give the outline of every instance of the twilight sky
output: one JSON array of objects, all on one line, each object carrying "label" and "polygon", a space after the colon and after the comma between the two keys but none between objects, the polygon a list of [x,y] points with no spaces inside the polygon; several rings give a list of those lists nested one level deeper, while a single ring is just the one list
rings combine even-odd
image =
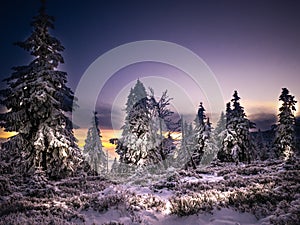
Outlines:
[{"label": "twilight sky", "polygon": [[[185,1],[146,1],[142,0],[134,1],[100,1],[96,0],[76,1],[67,0],[63,1],[55,0],[48,0],[47,5],[47,13],[56,17],[55,30],[51,33],[60,40],[66,49],[63,54],[66,63],[60,68],[68,72],[69,86],[75,91],[80,79],[88,67],[100,56],[106,52],[125,43],[143,40],[161,40],[176,43],[191,50],[204,60],[217,79],[226,102],[230,100],[234,90],[238,90],[243,105],[249,118],[257,122],[259,128],[266,129],[275,122],[278,105],[278,98],[282,87],[286,87],[298,98],[300,94],[300,1],[239,0]],[[111,76],[99,95],[97,109],[102,116],[101,121],[103,130],[111,128],[110,115],[113,108],[112,118],[122,118],[121,110],[124,106],[128,91],[138,77],[148,86],[152,86],[158,96],[165,88],[169,89],[170,96],[174,98],[174,106],[180,114],[193,115],[200,101],[209,104],[205,98],[205,93],[198,89],[188,76],[177,68],[165,64],[153,62],[146,62],[127,66]],[[40,6],[39,0],[7,0],[1,2],[0,13],[1,18],[0,23],[1,34],[0,39],[0,57],[1,61],[0,74],[1,80],[11,74],[11,67],[28,63],[30,59],[27,53],[12,44],[13,42],[23,40],[29,35],[31,30],[29,26],[32,16],[36,14]],[[183,104],[190,103],[189,107]]]}]

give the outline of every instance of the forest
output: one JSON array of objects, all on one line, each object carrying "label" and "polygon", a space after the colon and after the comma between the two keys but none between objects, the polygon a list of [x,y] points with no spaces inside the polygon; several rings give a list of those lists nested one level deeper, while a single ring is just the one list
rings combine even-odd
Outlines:
[{"label": "forest", "polygon": [[98,112],[91,113],[91,124],[87,131],[84,147],[79,149],[74,132],[75,126],[70,117],[76,97],[71,89],[67,86],[68,74],[58,68],[64,61],[62,54],[64,48],[60,41],[51,34],[55,19],[47,14],[43,5],[37,15],[33,17],[31,34],[26,40],[15,43],[33,58],[28,64],[14,67],[11,75],[4,80],[6,87],[0,91],[0,104],[6,109],[0,113],[0,126],[7,132],[17,133],[1,143],[0,156],[0,224],[166,224],[300,224],[300,120],[295,117],[297,100],[286,87],[282,87],[278,102],[279,107],[278,122],[264,132],[257,129],[255,123],[249,120],[241,103],[238,91],[233,89],[232,99],[225,105],[216,125],[212,124],[201,98],[193,121],[187,121],[183,116],[173,112],[171,107],[172,99],[167,90],[159,97],[155,94],[155,87],[146,89],[142,81],[138,79],[128,94],[127,101],[124,105],[126,115],[120,137],[111,137],[110,142],[115,145],[115,151],[118,155],[110,166],[108,160],[108,154],[103,147]]}]

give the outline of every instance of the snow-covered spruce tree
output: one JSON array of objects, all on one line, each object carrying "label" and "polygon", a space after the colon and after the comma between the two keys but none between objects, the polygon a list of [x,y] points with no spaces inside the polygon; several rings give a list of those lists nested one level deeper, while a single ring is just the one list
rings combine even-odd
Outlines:
[{"label": "snow-covered spruce tree", "polygon": [[213,133],[215,138],[216,147],[218,148],[218,155],[221,154],[222,154],[223,140],[225,135],[226,125],[226,117],[223,111],[222,111],[219,119]]},{"label": "snow-covered spruce tree", "polygon": [[192,151],[191,153],[192,157],[189,163],[194,168],[196,166],[201,164],[201,161],[205,151],[207,150],[208,151],[213,150],[208,148],[212,147],[212,146],[210,142],[211,134],[211,124],[205,114],[205,109],[201,101],[198,111],[197,116],[195,120],[195,126],[191,141],[189,142],[190,148]]},{"label": "snow-covered spruce tree", "polygon": [[80,151],[76,143],[72,130],[72,123],[66,115],[72,111],[72,103],[74,99],[73,92],[66,86],[67,78],[67,73],[57,70],[59,64],[64,62],[61,53],[64,49],[59,40],[49,34],[49,29],[54,28],[53,24],[54,18],[46,14],[44,5],[42,6],[37,16],[33,17],[32,25],[33,29],[32,34],[24,41],[15,44],[27,51],[33,56],[33,60],[27,65],[14,67],[14,71],[10,77],[6,79],[7,88],[1,91],[1,104],[7,108],[7,112],[1,114],[1,126],[7,131],[16,131],[18,134],[11,138],[2,146],[6,152],[17,152],[20,171],[33,173],[38,168],[42,168],[46,175],[54,179],[64,177],[71,174],[75,171],[82,159]]},{"label": "snow-covered spruce tree", "polygon": [[206,120],[205,109],[202,102],[201,101],[198,110],[197,116],[195,120],[195,125],[193,139],[192,146],[193,144],[192,156],[193,160],[196,165],[199,165],[203,154],[204,152],[204,143],[206,138],[208,138],[205,135],[206,123],[205,125]]},{"label": "snow-covered spruce tree", "polygon": [[280,97],[279,95],[279,99],[282,103],[281,107],[279,109],[279,113],[278,115],[279,119],[279,123],[276,128],[276,135],[274,143],[275,148],[275,152],[278,158],[279,157],[284,156],[285,160],[286,160],[290,159],[293,155],[295,148],[295,135],[294,130],[295,118],[294,113],[296,110],[295,104],[297,103],[294,96],[292,96],[287,88],[282,88],[282,91]]},{"label": "snow-covered spruce tree", "polygon": [[201,159],[200,165],[208,165],[213,160],[217,157],[218,150],[219,150],[216,144],[216,141],[214,133],[212,131],[213,128],[212,127],[209,118],[209,116],[206,121],[203,137],[204,138],[204,142],[203,155]]},{"label": "snow-covered spruce tree", "polygon": [[84,147],[83,152],[86,160],[89,164],[92,170],[98,174],[104,173],[106,172],[107,162],[107,157],[103,150],[103,148],[101,138],[101,133],[99,127],[99,120],[97,116],[97,112],[94,112],[94,113],[92,121],[92,126],[88,129],[87,138],[86,138]]},{"label": "snow-covered spruce tree", "polygon": [[124,163],[130,166],[140,166],[157,164],[157,163],[167,167],[167,163],[166,161],[167,155],[171,154],[171,150],[174,150],[173,145],[170,146],[170,138],[166,138],[163,136],[164,132],[170,132],[168,125],[172,124],[170,118],[173,113],[168,108],[171,98],[169,98],[166,90],[158,101],[154,96],[154,91],[150,88],[151,95],[149,97],[142,82],[138,80],[134,88],[130,90],[126,106],[126,112],[125,123],[123,127],[122,137],[118,140],[118,144],[116,151],[120,156],[120,163]]},{"label": "snow-covered spruce tree", "polygon": [[193,128],[191,123],[189,123],[183,119],[183,116],[181,116],[181,121],[180,119],[181,125],[181,130],[180,128],[181,134],[181,141],[179,146],[177,146],[176,151],[174,155],[174,160],[176,160],[175,166],[179,168],[184,168],[185,164],[191,159],[191,152],[192,152],[190,148],[191,148],[191,144],[188,144],[191,142],[193,133]]},{"label": "snow-covered spruce tree", "polygon": [[[122,136],[126,136],[129,132],[129,121],[128,123],[129,118],[129,114],[131,111],[133,106],[137,101],[136,97],[135,96],[134,90],[135,89],[131,88],[128,96],[126,104],[126,108],[123,110],[126,112],[126,116],[124,125],[122,127],[123,131],[122,132]],[[146,97],[146,91],[144,96],[142,98]],[[137,86],[138,82],[136,85]]]},{"label": "snow-covered spruce tree", "polygon": [[145,88],[142,82],[138,79],[133,89],[132,87],[131,89],[127,99],[126,106],[125,110],[126,114],[125,122],[122,128],[123,129],[122,134],[122,136],[126,136],[129,131],[129,126],[128,122],[129,118],[129,115],[132,110],[132,108],[136,103],[142,99],[147,97],[147,93]]},{"label": "snow-covered spruce tree", "polygon": [[226,116],[225,114],[226,120],[226,126],[232,118],[232,113],[231,104],[229,101],[226,105]]},{"label": "snow-covered spruce tree", "polygon": [[229,158],[229,154],[234,161],[246,162],[244,161],[250,162],[251,158],[251,155],[253,151],[253,144],[251,140],[250,133],[250,128],[255,127],[255,124],[251,122],[247,119],[245,114],[244,109],[239,102],[240,98],[238,95],[237,91],[234,91],[232,102],[233,108],[231,109],[229,104],[227,104],[227,108],[226,112],[227,120],[225,137],[223,141],[223,145],[224,151]]},{"label": "snow-covered spruce tree", "polygon": [[122,162],[130,165],[141,166],[154,164],[159,162],[162,160],[158,152],[160,142],[160,138],[158,133],[159,129],[159,121],[158,117],[153,116],[153,112],[151,110],[152,106],[148,98],[143,98],[133,106],[132,110],[129,115],[129,128],[130,132],[123,139],[123,146],[126,147],[126,151],[122,158]]},{"label": "snow-covered spruce tree", "polygon": [[134,105],[142,99],[146,98],[147,97],[147,93],[145,88],[142,82],[138,79],[133,89],[132,87],[131,89],[127,99],[125,111],[126,115],[124,124],[121,129],[122,129],[122,136],[117,142],[116,152],[120,157],[120,162],[123,162],[123,157],[126,153],[127,149],[125,145],[124,144],[124,140],[127,136],[131,134],[130,127],[130,120],[129,122],[130,114],[134,111],[132,110],[134,106]]},{"label": "snow-covered spruce tree", "polygon": [[[232,129],[228,129],[230,120],[231,122],[232,114],[231,104],[229,101],[226,105],[225,124],[225,129],[217,136],[221,138],[221,146],[220,148],[217,156],[219,160],[223,162],[232,160],[231,153],[231,148],[233,147],[232,145],[234,138],[231,131],[232,131]],[[221,122],[221,117],[220,120]],[[228,128],[227,126],[228,124]]]}]

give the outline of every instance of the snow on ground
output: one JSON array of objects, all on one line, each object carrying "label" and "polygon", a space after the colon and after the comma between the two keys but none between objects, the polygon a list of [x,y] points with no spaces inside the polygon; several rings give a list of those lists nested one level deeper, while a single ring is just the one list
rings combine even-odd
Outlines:
[{"label": "snow on ground", "polygon": [[249,213],[242,213],[226,208],[221,208],[220,210],[216,210],[216,209],[209,213],[205,213],[186,217],[180,217],[173,215],[163,216],[161,217],[157,216],[158,219],[159,217],[159,221],[152,220],[150,224],[163,225],[180,225],[184,224],[197,225],[234,225],[241,224],[246,225],[255,224],[259,224],[259,222],[255,217],[255,216]]},{"label": "snow on ground", "polygon": [[110,222],[115,221],[115,222],[118,221],[119,223],[123,223],[124,225],[131,224],[131,218],[122,214],[121,210],[111,209],[103,213],[100,213],[92,209],[88,209],[90,210],[82,211],[81,214],[84,215],[85,221],[85,225],[99,225]]},{"label": "snow on ground", "polygon": [[205,213],[196,215],[192,215],[187,217],[179,217],[175,215],[165,215],[162,213],[149,210],[140,211],[139,214],[141,221],[136,223],[132,223],[131,218],[127,216],[122,214],[120,210],[113,209],[109,210],[104,213],[100,214],[96,211],[92,210],[81,212],[84,216],[86,225],[100,224],[107,223],[113,221],[121,223],[125,225],[139,224],[148,225],[207,225],[250,225],[260,224],[260,221],[256,219],[254,215],[249,213],[242,213],[226,208],[222,208],[219,210],[216,209],[209,213]]},{"label": "snow on ground", "polygon": [[284,164],[280,161],[256,162],[250,165],[214,164],[207,167],[188,171],[180,170],[158,175],[143,173],[128,178],[120,177],[120,183],[117,176],[114,180],[99,176],[76,177],[55,181],[49,180],[41,174],[37,173],[30,177],[23,177],[17,174],[0,174],[0,225],[15,224],[106,224],[125,225],[141,224],[174,225],[188,224],[195,225],[199,224],[222,225],[278,224],[291,225],[300,224],[300,170],[299,159],[293,164]]},{"label": "snow on ground", "polygon": [[215,175],[205,174],[201,174],[201,177],[200,178],[192,177],[184,177],[180,179],[180,182],[185,183],[197,183],[201,181],[204,182],[217,182],[224,179],[223,178],[222,176],[217,176],[214,174]]}]

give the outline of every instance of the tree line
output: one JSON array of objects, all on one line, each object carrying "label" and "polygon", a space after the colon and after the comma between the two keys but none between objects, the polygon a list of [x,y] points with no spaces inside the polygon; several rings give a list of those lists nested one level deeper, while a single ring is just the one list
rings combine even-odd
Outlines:
[{"label": "tree line", "polygon": [[[206,165],[215,160],[223,162],[248,163],[255,160],[275,159],[282,158],[286,160],[292,160],[295,153],[295,134],[294,130],[295,120],[294,114],[296,101],[286,88],[282,88],[282,92],[279,99],[282,103],[278,117],[279,122],[275,129],[274,138],[269,148],[262,148],[259,142],[265,142],[251,134],[251,129],[256,128],[256,124],[250,121],[247,117],[243,107],[240,103],[240,98],[237,91],[234,91],[231,101],[226,104],[226,111],[221,113],[220,118],[215,128],[213,128],[202,102],[201,101],[193,123],[182,120],[173,122],[170,116],[174,114],[168,107],[172,99],[167,96],[167,91],[165,91],[159,101],[155,100],[152,88],[150,96],[141,81],[138,79],[136,84],[130,91],[126,105],[126,113],[125,122],[122,128],[122,137],[119,139],[111,139],[112,143],[116,143],[116,151],[119,156],[119,161],[115,160],[113,170],[119,169],[119,173],[129,168],[159,164],[163,169],[172,166],[185,169],[191,168],[195,169],[199,166]],[[175,142],[170,134],[173,132],[181,133],[180,143]],[[161,102],[164,107],[160,107],[156,108],[157,102]],[[162,109],[167,113],[163,114],[158,113]],[[171,130],[170,123],[175,124]],[[165,125],[163,130],[161,124]]]},{"label": "tree line", "polygon": [[[15,43],[30,54],[34,58],[28,64],[14,67],[11,75],[4,80],[6,87],[0,91],[0,104],[7,108],[5,112],[0,113],[0,126],[7,132],[14,131],[18,133],[1,144],[1,160],[7,163],[0,167],[2,173],[16,172],[31,174],[38,170],[42,170],[49,178],[57,179],[77,174],[83,171],[92,171],[97,174],[107,171],[107,155],[103,151],[97,113],[93,114],[92,125],[89,129],[83,152],[77,145],[73,132],[73,124],[68,116],[72,111],[72,106],[75,99],[74,94],[67,84],[67,73],[58,69],[59,65],[65,62],[62,55],[64,48],[58,39],[51,35],[50,30],[54,28],[54,18],[45,13],[45,7],[43,4],[37,15],[33,17],[31,25],[33,29],[29,37],[25,41]],[[240,162],[250,162],[258,154],[249,129],[255,125],[245,116],[244,108],[240,105],[238,91],[234,92],[232,100],[226,106],[226,112],[221,114],[220,119],[214,130],[205,112],[204,106],[201,102],[193,125],[182,119],[174,122],[174,114],[169,108],[171,100],[166,91],[157,99],[152,88],[147,92],[142,82],[138,80],[136,84],[130,91],[126,105],[126,116],[122,130],[122,138],[110,140],[116,144],[116,151],[120,157],[111,168],[115,171],[134,170],[135,167],[158,165],[165,170],[170,164],[187,169],[206,164],[213,160]],[[282,103],[280,110],[274,143],[269,150],[269,157],[284,157],[288,160],[293,158],[295,150],[294,138],[295,108],[296,101],[286,88],[283,88],[279,99]],[[174,131],[183,134],[180,142],[171,138]]]}]

